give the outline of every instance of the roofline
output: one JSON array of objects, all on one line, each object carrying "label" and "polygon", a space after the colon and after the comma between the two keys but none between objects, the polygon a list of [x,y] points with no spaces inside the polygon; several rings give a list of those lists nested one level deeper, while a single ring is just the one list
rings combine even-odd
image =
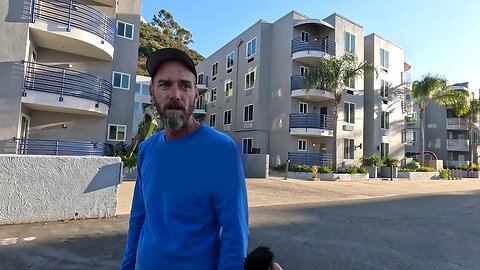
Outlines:
[{"label": "roofline", "polygon": [[334,13],[330,15],[323,19],[324,20],[329,17],[333,15],[337,16],[357,26],[363,29],[364,27],[358,23],[353,21],[350,19],[346,17],[339,13],[335,12]]},{"label": "roofline", "polygon": [[371,33],[371,34],[365,36],[365,38],[369,37],[370,36],[375,36],[388,42],[389,43],[394,45],[403,50],[404,50],[404,48],[388,39],[385,38],[381,36],[374,32],[375,33]]}]

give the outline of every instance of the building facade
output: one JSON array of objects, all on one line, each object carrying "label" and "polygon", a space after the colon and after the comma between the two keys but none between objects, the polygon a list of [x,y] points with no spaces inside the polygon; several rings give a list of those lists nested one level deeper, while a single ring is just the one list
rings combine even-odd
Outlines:
[{"label": "building facade", "polygon": [[105,143],[115,144],[119,142],[129,143],[133,135],[131,126],[134,107],[135,85],[141,4],[140,0],[125,1],[107,0],[77,0],[73,1],[57,0],[32,0],[18,1],[0,0],[0,32],[3,36],[0,54],[0,122],[2,126],[0,130],[0,153],[39,154],[105,154]]}]

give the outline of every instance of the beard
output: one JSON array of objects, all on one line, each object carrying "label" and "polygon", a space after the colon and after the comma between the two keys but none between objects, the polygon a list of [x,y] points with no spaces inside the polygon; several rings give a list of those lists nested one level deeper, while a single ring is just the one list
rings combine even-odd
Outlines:
[{"label": "beard", "polygon": [[[186,106],[177,100],[173,100],[166,103],[163,107],[155,100],[153,100],[156,108],[159,113],[160,119],[162,121],[164,128],[172,132],[175,132],[185,127],[186,127],[188,119],[193,113],[193,104]],[[166,111],[170,109],[175,109],[180,110],[176,112]]]}]

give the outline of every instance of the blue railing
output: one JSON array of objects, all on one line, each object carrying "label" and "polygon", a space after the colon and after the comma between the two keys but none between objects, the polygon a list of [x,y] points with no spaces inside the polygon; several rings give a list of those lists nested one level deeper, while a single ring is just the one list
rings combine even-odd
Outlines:
[{"label": "blue railing", "polygon": [[332,117],[323,114],[311,113],[292,113],[290,115],[289,128],[311,128],[329,130],[333,130]]},{"label": "blue railing", "polygon": [[101,103],[111,106],[111,101],[112,87],[111,83],[101,78],[89,74],[36,63],[29,62],[25,62],[26,66],[26,70],[23,91],[23,96],[27,96],[28,91],[37,91],[51,93],[59,95],[59,101],[63,101],[63,96],[69,96],[88,99],[96,102],[96,107]]},{"label": "blue railing", "polygon": [[106,143],[102,142],[92,142],[80,141],[60,140],[36,139],[17,138],[13,138],[17,143],[17,153],[24,155],[52,155],[75,156],[87,156],[85,155],[106,156]]},{"label": "blue railing", "polygon": [[307,152],[303,153],[299,152],[288,152],[288,159],[290,160],[290,164],[295,165],[307,165],[311,166],[315,165],[322,166],[331,166],[332,162],[332,155],[330,154],[309,153]]},{"label": "blue railing", "polygon": [[116,30],[116,25],[112,20],[102,13],[91,7],[72,0],[32,0],[30,18],[30,22],[33,23],[38,19],[49,21],[61,24],[66,26],[68,32],[73,27],[89,32],[105,40],[113,46],[115,46]]},{"label": "blue railing", "polygon": [[298,52],[301,51],[320,51],[331,55],[335,55],[336,53],[336,43],[333,41],[326,38],[317,39],[312,37],[309,37],[308,41],[303,41],[301,37],[297,37],[299,38],[294,38],[292,41],[292,53]]}]

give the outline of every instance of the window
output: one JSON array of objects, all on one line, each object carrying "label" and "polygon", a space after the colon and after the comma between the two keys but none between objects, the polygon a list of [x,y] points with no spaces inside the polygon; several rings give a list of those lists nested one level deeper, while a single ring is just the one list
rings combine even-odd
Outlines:
[{"label": "window", "polygon": [[381,153],[380,154],[381,158],[386,157],[384,156],[389,155],[389,143],[383,143],[383,141],[380,145],[380,149]]},{"label": "window", "polygon": [[300,67],[300,75],[303,76],[307,74],[309,70],[307,67],[301,66]]},{"label": "window", "polygon": [[476,144],[478,143],[478,132],[477,131],[473,131],[473,143]]},{"label": "window", "polygon": [[346,31],[345,32],[345,37],[344,35],[345,43],[345,51],[352,53],[355,53],[356,37],[356,36]]},{"label": "window", "polygon": [[248,105],[244,106],[244,114],[243,121],[245,122],[249,122],[253,121],[253,118],[254,108],[253,104]]},{"label": "window", "polygon": [[112,78],[113,83],[113,87],[119,88],[122,89],[129,90],[130,82],[130,74],[123,73],[114,71],[113,74],[113,80]]},{"label": "window", "polygon": [[210,93],[210,102],[215,102],[217,97],[217,93],[216,88],[215,88],[211,90]]},{"label": "window", "polygon": [[348,123],[353,124],[355,123],[355,104],[353,103],[345,102],[344,107],[344,121]]},{"label": "window", "polygon": [[306,103],[300,102],[299,105],[299,111],[301,114],[305,114],[308,113],[308,104]]},{"label": "window", "polygon": [[206,85],[207,83],[207,79],[205,73],[206,72],[203,72],[197,75],[197,84]]},{"label": "window", "polygon": [[214,114],[210,114],[209,117],[209,126],[211,127],[215,127],[216,117],[216,115]]},{"label": "window", "polygon": [[386,98],[389,96],[389,83],[387,81],[383,80],[381,80],[381,84],[380,95],[381,97]]},{"label": "window", "polygon": [[253,138],[243,138],[242,141],[242,153],[244,154],[248,154],[252,153],[253,142]]},{"label": "window", "polygon": [[227,55],[226,62],[226,67],[227,69],[231,68],[234,64],[235,53],[234,51],[232,52]]},{"label": "window", "polygon": [[245,90],[247,90],[254,87],[255,85],[255,70],[253,70],[246,74],[245,79]]},{"label": "window", "polygon": [[136,92],[137,93],[141,93],[142,87],[142,85],[138,83],[136,83],[135,93]]},{"label": "window", "polygon": [[142,84],[142,95],[146,95],[149,96],[150,94],[149,90],[150,84],[151,83],[146,83],[148,84]]},{"label": "window", "polygon": [[142,114],[143,112],[143,110],[142,103],[138,102],[135,102],[134,105],[134,112]]},{"label": "window", "polygon": [[118,36],[132,40],[133,40],[134,25],[125,22],[119,21],[117,19],[117,36]]},{"label": "window", "polygon": [[232,96],[233,92],[233,81],[230,80],[225,83],[225,96],[227,97]]},{"label": "window", "polygon": [[223,124],[226,125],[231,125],[231,116],[232,110],[226,110],[225,112],[224,110],[224,115]]},{"label": "window", "polygon": [[416,142],[418,138],[417,135],[417,131],[412,131],[412,142]]},{"label": "window", "polygon": [[354,89],[355,87],[355,78],[353,75],[351,78],[350,76],[347,80],[346,78],[345,85],[346,87]]},{"label": "window", "polygon": [[309,33],[305,31],[301,31],[301,40],[305,42],[308,42],[309,38]]},{"label": "window", "polygon": [[406,116],[405,118],[405,122],[408,123],[416,123],[417,121],[417,112],[412,112],[411,116]]},{"label": "window", "polygon": [[383,49],[380,49],[380,65],[385,68],[389,68],[389,52]]},{"label": "window", "polygon": [[127,126],[126,125],[110,124],[108,126],[108,139],[111,141],[125,141],[125,138]]},{"label": "window", "polygon": [[355,148],[354,139],[349,139],[345,138],[344,141],[344,159],[354,159],[354,154]]},{"label": "window", "polygon": [[218,62],[215,62],[212,66],[212,77],[216,76],[218,73]]},{"label": "window", "polygon": [[298,142],[298,151],[307,151],[307,140],[301,139],[299,139]]},{"label": "window", "polygon": [[389,129],[389,112],[382,111],[381,116],[381,128],[385,129]]},{"label": "window", "polygon": [[148,95],[149,95],[149,85],[151,84],[136,83],[135,93],[137,94]]},{"label": "window", "polygon": [[256,54],[256,37],[252,39],[247,43],[247,50],[246,57],[248,58]]},{"label": "window", "polygon": [[405,100],[406,101],[411,102],[412,101],[412,97],[410,93],[406,93],[404,98]]}]

